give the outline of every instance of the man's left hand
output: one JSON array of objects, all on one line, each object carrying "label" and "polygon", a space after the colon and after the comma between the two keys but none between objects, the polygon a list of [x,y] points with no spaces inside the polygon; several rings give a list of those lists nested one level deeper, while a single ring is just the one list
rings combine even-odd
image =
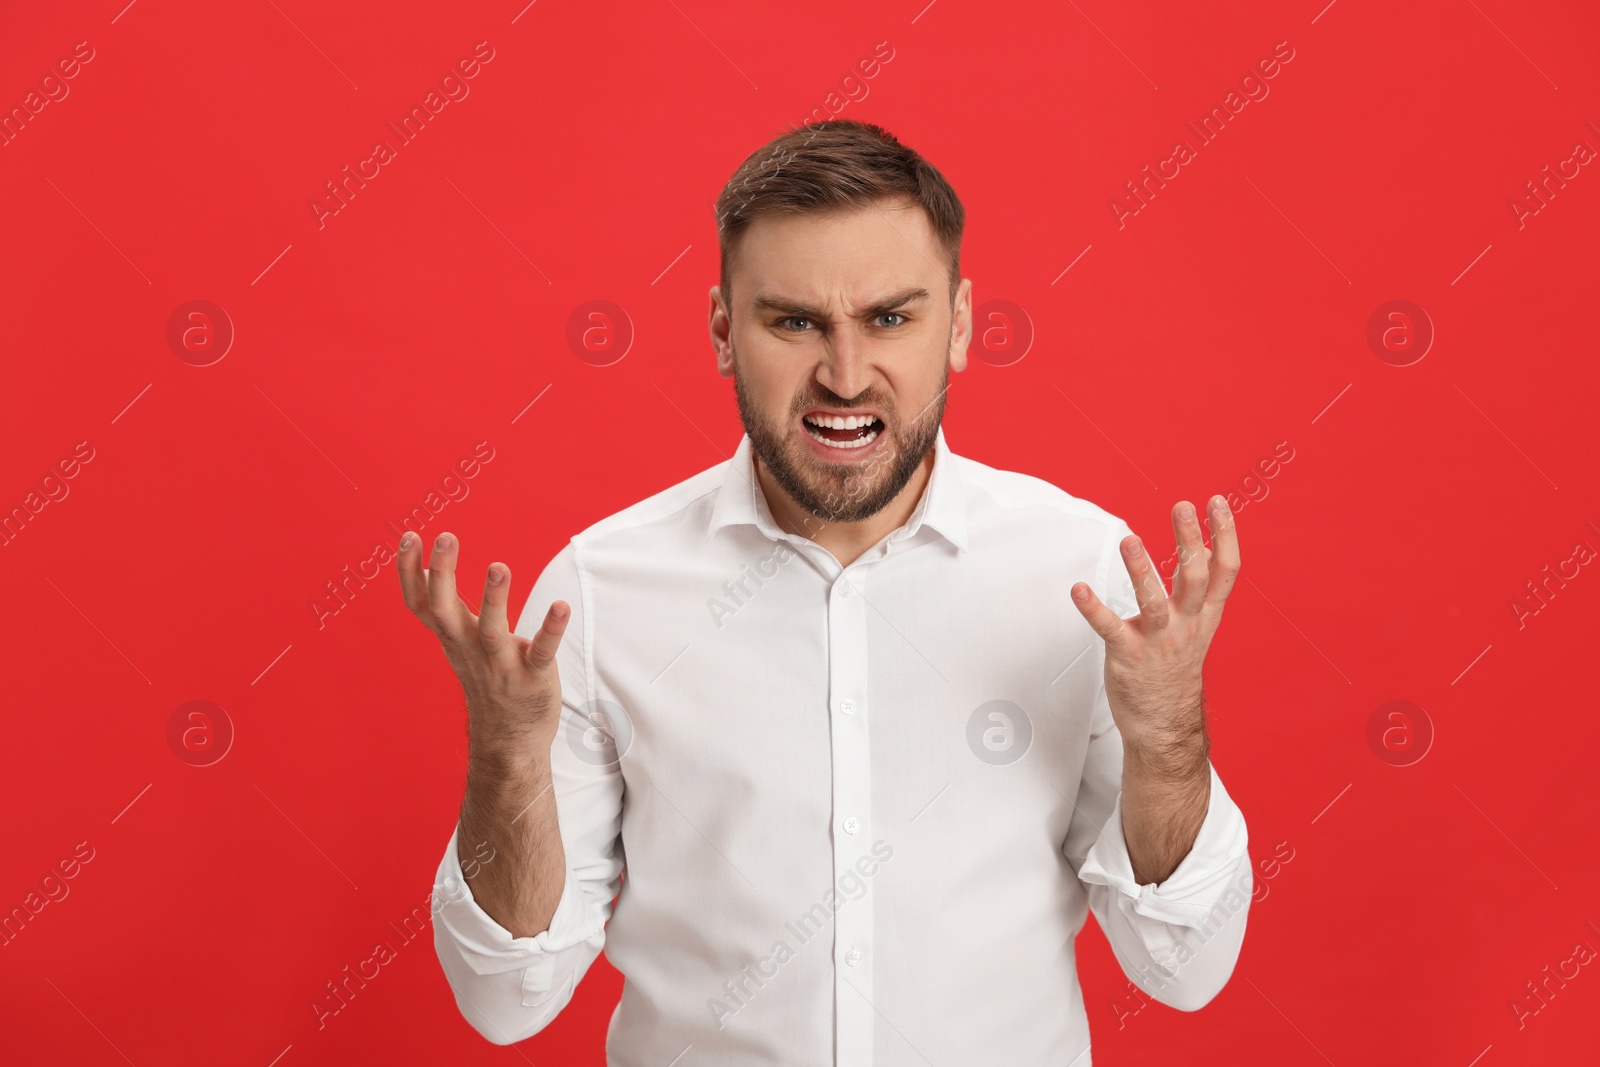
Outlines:
[{"label": "man's left hand", "polygon": [[1182,744],[1203,731],[1202,664],[1241,566],[1235,523],[1223,496],[1211,497],[1209,519],[1212,547],[1206,548],[1194,507],[1182,500],[1173,508],[1173,522],[1180,557],[1170,598],[1166,595],[1160,575],[1136,534],[1123,538],[1120,548],[1138,600],[1139,613],[1125,620],[1100,600],[1086,582],[1077,583],[1071,588],[1075,605],[1106,644],[1105,675],[1108,702],[1119,730],[1128,744],[1161,749]]}]

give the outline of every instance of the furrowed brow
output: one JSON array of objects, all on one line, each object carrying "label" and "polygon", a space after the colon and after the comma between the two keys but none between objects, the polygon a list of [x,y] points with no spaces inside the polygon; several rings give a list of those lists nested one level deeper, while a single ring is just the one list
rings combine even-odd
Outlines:
[{"label": "furrowed brow", "polygon": [[[801,316],[816,319],[826,319],[826,313],[821,309],[790,298],[764,294],[754,297],[753,305],[756,310],[777,311],[789,315]],[[930,294],[926,288],[910,288],[887,295],[862,309],[861,317],[869,318],[894,311],[910,303],[927,298]]]}]

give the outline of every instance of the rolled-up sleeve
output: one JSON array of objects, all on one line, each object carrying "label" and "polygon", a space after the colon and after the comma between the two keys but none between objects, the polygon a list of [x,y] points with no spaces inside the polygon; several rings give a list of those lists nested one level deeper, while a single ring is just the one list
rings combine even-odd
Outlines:
[{"label": "rolled-up sleeve", "polygon": [[[1133,872],[1122,824],[1121,789],[1123,742],[1110,711],[1103,680],[1104,646],[1101,642],[1101,681],[1093,710],[1088,752],[1064,851],[1088,895],[1090,907],[1126,976],[1151,997],[1178,1010],[1195,1011],[1213,999],[1230,978],[1242,946],[1253,885],[1245,817],[1227,792],[1214,766],[1209,767],[1210,791],[1207,813],[1189,852],[1165,881],[1140,885]],[[1117,553],[1118,571],[1103,575],[1096,591],[1110,590],[1105,602],[1126,619],[1138,610],[1131,583]],[[1111,551],[1128,531],[1124,525],[1113,536]]]},{"label": "rolled-up sleeve", "polygon": [[551,748],[553,790],[566,863],[564,888],[548,928],[533,937],[515,937],[481,908],[457,858],[459,823],[453,831],[436,873],[434,888],[434,941],[436,952],[464,1017],[482,1036],[497,1044],[509,1044],[539,1033],[567,1005],[584,974],[604,947],[605,931],[622,878],[623,864],[620,840],[622,778],[616,762],[606,763],[605,747],[587,743],[596,734],[589,699],[593,640],[591,614],[584,600],[575,543],[569,542],[544,570],[526,600],[514,632],[532,638],[553,599],[565,600],[574,611],[556,656],[562,692],[561,723]]}]

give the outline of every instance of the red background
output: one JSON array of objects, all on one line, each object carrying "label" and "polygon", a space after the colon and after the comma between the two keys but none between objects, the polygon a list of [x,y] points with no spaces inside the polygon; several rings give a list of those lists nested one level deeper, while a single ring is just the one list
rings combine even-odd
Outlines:
[{"label": "red background", "polygon": [[[462,694],[434,639],[404,608],[391,564],[319,621],[314,605],[484,440],[494,455],[424,530],[460,536],[466,591],[494,558],[513,568],[513,604],[572,532],[731,455],[741,431],[729,381],[716,376],[704,321],[718,257],[711,202],[744,156],[820,107],[880,41],[894,53],[839,114],[884,124],[944,170],[969,210],[963,262],[976,302],[1008,300],[1032,323],[1032,347],[1013,363],[1002,332],[952,381],[945,432],[957,453],[1045,478],[1122,516],[1164,556],[1175,501],[1235,492],[1245,567],[1207,668],[1215,762],[1249,821],[1254,857],[1294,856],[1266,874],[1233,981],[1199,1014],[1135,1004],[1092,922],[1080,956],[1097,1063],[1314,1064],[1540,1064],[1592,1058],[1600,967],[1587,965],[1519,1022],[1512,1000],[1583,945],[1600,950],[1593,690],[1578,679],[1595,652],[1600,522],[1593,415],[1599,381],[1592,315],[1600,177],[1591,163],[1520,223],[1511,201],[1582,142],[1600,148],[1596,11],[1576,1],[1188,5],[664,2],[329,5],[110,0],[84,5],[8,5],[0,38],[0,103],[9,113],[82,40],[95,57],[0,150],[6,418],[0,428],[0,508],[24,507],[80,441],[93,451],[57,499],[9,530],[1,909],[21,906],[80,841],[94,856],[0,951],[1,1060],[31,1064],[598,1063],[621,978],[601,960],[550,1028],[514,1049],[488,1045],[458,1015],[428,939],[414,941],[321,1030],[310,1004],[424,898],[454,820],[465,773]],[[495,51],[469,87],[322,227],[308,204],[482,40]],[[1110,203],[1283,40],[1295,55],[1217,138],[1120,228]],[[1395,298],[1420,305],[1437,335],[1421,361],[1396,367],[1365,339],[1373,310]],[[221,306],[237,334],[224,359],[196,367],[165,339],[175,308],[199,298]],[[193,767],[168,743],[168,720],[189,700],[213,701],[236,732],[222,761]],[[573,310],[597,298],[619,304],[635,336],[619,362],[579,358],[566,339]],[[1368,740],[1368,720],[1388,700],[1412,701],[1435,734],[1411,766]],[[1294,459],[1260,472],[1281,441]]]}]

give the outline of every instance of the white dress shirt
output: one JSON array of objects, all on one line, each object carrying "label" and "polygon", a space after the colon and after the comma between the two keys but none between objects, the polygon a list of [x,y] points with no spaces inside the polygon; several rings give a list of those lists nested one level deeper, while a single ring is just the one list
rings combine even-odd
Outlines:
[{"label": "white dress shirt", "polygon": [[[465,1019],[493,1043],[521,1041],[551,1023],[601,949],[626,979],[607,1037],[608,1067],[788,1064],[1090,1067],[1090,1024],[1076,970],[1074,939],[1091,909],[1128,977],[1154,999],[1184,1011],[1203,1007],[1229,979],[1242,941],[1252,885],[1245,819],[1212,769],[1208,811],[1192,849],[1165,882],[1139,886],[1130,867],[1119,811],[1123,747],[1103,687],[1104,644],[1070,601],[1070,586],[1083,579],[1123,618],[1138,612],[1118,543],[1131,530],[1121,519],[1040,479],[952,454],[940,429],[930,479],[911,517],[846,568],[818,543],[780,531],[757,483],[748,435],[732,457],[573,536],[539,576],[515,627],[531,638],[555,598],[574,609],[558,654],[564,720],[552,748],[553,786],[568,873],[548,931],[515,939],[474,901],[452,835],[436,876],[435,948]],[[1096,1026],[1109,1029],[1121,987],[1094,990]]]}]

